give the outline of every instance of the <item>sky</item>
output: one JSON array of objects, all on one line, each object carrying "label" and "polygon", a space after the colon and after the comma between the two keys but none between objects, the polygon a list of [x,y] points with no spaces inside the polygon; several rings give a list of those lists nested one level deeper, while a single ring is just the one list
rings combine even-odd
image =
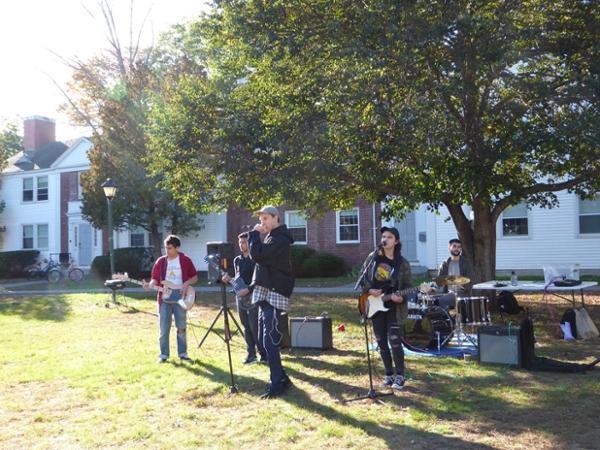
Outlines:
[{"label": "sky", "polygon": [[[71,126],[67,116],[58,111],[59,105],[65,102],[65,98],[52,80],[64,88],[70,77],[70,71],[56,54],[64,58],[76,57],[85,59],[101,52],[107,45],[104,22],[96,0],[1,0],[0,5],[0,45],[2,62],[0,72],[0,126],[7,120],[22,125],[23,118],[36,115],[49,117],[56,120],[57,139],[62,141],[88,134],[88,130]],[[206,9],[207,0],[134,0],[133,22],[136,31],[150,9],[150,14],[142,36],[142,44],[149,44],[174,24],[195,18]],[[121,36],[128,39],[130,0],[109,0]]]}]

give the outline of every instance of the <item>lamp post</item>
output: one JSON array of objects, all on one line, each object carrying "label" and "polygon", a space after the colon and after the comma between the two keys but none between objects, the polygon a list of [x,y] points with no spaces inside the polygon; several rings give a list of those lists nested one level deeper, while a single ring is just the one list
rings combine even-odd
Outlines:
[{"label": "lamp post", "polygon": [[109,249],[110,263],[111,279],[115,272],[114,254],[113,239],[113,213],[112,202],[116,195],[117,189],[116,183],[110,178],[107,178],[105,182],[101,186],[103,189],[107,200],[108,208],[108,237]]}]

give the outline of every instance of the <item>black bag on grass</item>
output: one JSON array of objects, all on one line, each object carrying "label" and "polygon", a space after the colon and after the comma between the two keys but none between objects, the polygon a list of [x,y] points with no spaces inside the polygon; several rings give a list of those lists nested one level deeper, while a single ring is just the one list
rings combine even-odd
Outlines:
[{"label": "black bag on grass", "polygon": [[497,297],[497,305],[500,310],[501,314],[504,313],[511,315],[515,315],[518,314],[524,310],[518,303],[513,293],[506,291],[502,291]]},{"label": "black bag on grass", "polygon": [[574,309],[572,308],[568,308],[563,314],[561,318],[560,323],[570,323],[571,333],[574,338],[577,338],[578,334],[577,335],[576,316]]}]

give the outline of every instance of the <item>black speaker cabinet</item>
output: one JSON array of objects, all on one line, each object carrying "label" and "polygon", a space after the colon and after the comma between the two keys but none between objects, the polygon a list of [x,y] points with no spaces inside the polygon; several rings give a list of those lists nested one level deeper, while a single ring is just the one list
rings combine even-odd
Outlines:
[{"label": "black speaker cabinet", "polygon": [[302,318],[290,318],[290,328],[291,346],[294,348],[305,348],[328,349],[333,348],[332,337],[332,322],[330,317],[304,317]]},{"label": "black speaker cabinet", "polygon": [[478,332],[479,354],[479,359],[480,363],[484,363],[501,364],[521,367],[522,363],[521,346],[521,331],[519,326],[481,326]]},{"label": "black speaker cabinet", "polygon": [[[210,255],[218,256],[218,258],[212,258],[218,262],[220,269],[226,271],[230,276],[234,276],[233,258],[234,260],[234,251],[233,244],[225,242],[207,242],[207,256]],[[208,264],[208,281],[215,282],[220,279],[220,272],[210,264]]]}]

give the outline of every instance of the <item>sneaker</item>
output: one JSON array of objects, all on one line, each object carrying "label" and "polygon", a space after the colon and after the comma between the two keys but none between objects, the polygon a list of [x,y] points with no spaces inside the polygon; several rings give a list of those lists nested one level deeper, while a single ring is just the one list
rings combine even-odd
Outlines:
[{"label": "sneaker", "polygon": [[165,363],[167,360],[167,358],[162,356],[158,358],[157,362],[160,364]]},{"label": "sneaker", "polygon": [[285,389],[282,384],[281,386],[277,388],[273,388],[272,386],[269,386],[268,390],[261,395],[260,398],[263,399],[271,399],[276,398],[283,394],[285,390]]},{"label": "sneaker", "polygon": [[405,382],[405,377],[401,375],[396,375],[394,378],[393,384],[391,385],[392,389],[396,390],[400,390],[404,388]]},{"label": "sneaker", "polygon": [[189,356],[185,355],[183,355],[179,357],[181,361],[186,362],[192,362],[192,360]]},{"label": "sneaker", "polygon": [[383,381],[380,385],[380,387],[384,388],[388,387],[392,387],[392,386],[394,382],[394,376],[392,375],[386,375],[383,380]]},{"label": "sneaker", "polygon": [[292,382],[290,378],[284,372],[284,375],[282,379],[282,383],[283,391],[284,391],[288,389],[292,386]]},{"label": "sneaker", "polygon": [[259,362],[262,363],[268,363],[268,359],[266,354],[261,354],[260,357]]},{"label": "sneaker", "polygon": [[256,357],[254,356],[249,355],[243,360],[243,364],[247,365],[252,364],[257,362]]}]

